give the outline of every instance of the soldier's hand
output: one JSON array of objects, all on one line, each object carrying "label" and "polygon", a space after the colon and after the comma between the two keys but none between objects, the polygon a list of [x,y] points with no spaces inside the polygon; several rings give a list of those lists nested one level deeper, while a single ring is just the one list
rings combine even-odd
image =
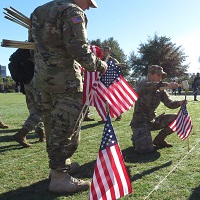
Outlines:
[{"label": "soldier's hand", "polygon": [[188,101],[187,103],[187,100],[181,100],[183,101],[179,101],[179,105],[182,106],[183,104],[187,105]]},{"label": "soldier's hand", "polygon": [[101,72],[102,76],[103,75],[107,72],[108,66],[106,62],[102,61],[105,65],[104,64],[104,68],[105,66],[104,71]]},{"label": "soldier's hand", "polygon": [[98,58],[97,58],[96,62],[97,70],[98,71],[103,75],[106,73],[108,67],[107,63],[103,61]]}]

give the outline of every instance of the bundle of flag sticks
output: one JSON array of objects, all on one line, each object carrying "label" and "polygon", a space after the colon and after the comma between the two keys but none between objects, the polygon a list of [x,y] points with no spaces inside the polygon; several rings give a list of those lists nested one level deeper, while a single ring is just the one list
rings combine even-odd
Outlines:
[{"label": "bundle of flag sticks", "polygon": [[35,48],[35,43],[33,42],[25,42],[10,40],[3,39],[1,45],[3,47],[10,47],[19,48],[26,49],[30,49],[34,50]]},{"label": "bundle of flag sticks", "polygon": [[[2,12],[6,15],[4,17],[9,20],[18,24],[30,30],[31,28],[31,23],[30,19],[20,12],[14,8],[10,6],[10,8],[5,8],[3,9],[7,12]],[[34,50],[35,49],[35,45],[34,42],[26,42],[18,41],[3,39],[1,45],[3,47],[11,47],[15,48],[30,49]]]},{"label": "bundle of flag sticks", "polygon": [[4,17],[9,20],[23,26],[24,27],[30,30],[31,28],[31,23],[30,19],[23,14],[17,10],[10,6],[10,10],[9,8],[4,8],[4,10],[8,13],[2,12],[6,15]]}]

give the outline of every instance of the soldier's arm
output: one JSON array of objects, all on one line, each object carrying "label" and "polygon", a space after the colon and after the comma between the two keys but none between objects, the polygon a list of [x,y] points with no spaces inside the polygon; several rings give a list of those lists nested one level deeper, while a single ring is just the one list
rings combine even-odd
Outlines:
[{"label": "soldier's arm", "polygon": [[69,54],[73,57],[79,62],[82,67],[83,65],[85,69],[89,71],[96,71],[104,72],[107,68],[107,64],[104,62],[99,59],[101,58],[96,57],[94,53],[90,50],[90,46],[87,40],[87,30],[86,32],[87,19],[84,12],[81,10],[77,8],[71,8],[71,10],[67,10],[64,17],[64,21],[63,28],[64,28],[63,33],[63,38],[66,48],[67,49]]},{"label": "soldier's arm", "polygon": [[179,101],[170,99],[170,98],[167,92],[166,91],[162,91],[161,101],[163,102],[165,106],[171,109],[174,109],[180,107],[182,105],[183,101]]}]

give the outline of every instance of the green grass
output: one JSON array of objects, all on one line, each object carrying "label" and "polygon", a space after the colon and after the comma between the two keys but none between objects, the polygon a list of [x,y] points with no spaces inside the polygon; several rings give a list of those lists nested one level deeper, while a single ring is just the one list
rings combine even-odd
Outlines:
[{"label": "green grass", "polygon": [[[121,198],[124,199],[130,199],[141,200],[149,195],[148,200],[200,200],[200,178],[199,171],[200,163],[199,159],[200,153],[199,137],[200,128],[199,124],[200,118],[200,102],[193,102],[193,96],[188,96],[188,110],[192,119],[193,125],[193,130],[188,140],[183,141],[174,133],[167,138],[167,141],[173,144],[173,148],[159,149],[157,153],[146,155],[138,155],[133,150],[130,138],[132,134],[129,124],[132,117],[133,109],[123,114],[122,120],[118,122],[112,120],[116,135],[121,148],[130,177],[132,183],[133,191],[131,195]],[[10,126],[7,130],[0,129],[0,200],[62,200],[66,199],[73,200],[79,200],[88,199],[89,191],[67,195],[61,195],[49,193],[48,190],[49,181],[48,176],[49,172],[48,163],[48,159],[44,143],[39,143],[36,135],[32,131],[28,136],[28,141],[33,144],[31,148],[22,149],[12,138],[12,135],[16,133],[28,116],[28,111],[26,107],[25,98],[24,94],[0,94],[1,109],[2,121]],[[82,124],[81,141],[79,148],[73,156],[71,161],[77,161],[81,166],[81,170],[77,177],[87,180],[91,180],[93,175],[93,170],[96,160],[103,130],[104,125],[98,123],[99,117],[95,109],[91,108],[91,111],[95,120],[94,122],[85,122]],[[169,113],[177,113],[179,109],[172,110],[168,109],[161,104],[157,111],[158,115],[164,112]],[[185,96],[173,96],[172,99],[183,99]],[[158,132],[152,132],[153,138]],[[155,190],[154,189],[159,183],[159,187]]]}]

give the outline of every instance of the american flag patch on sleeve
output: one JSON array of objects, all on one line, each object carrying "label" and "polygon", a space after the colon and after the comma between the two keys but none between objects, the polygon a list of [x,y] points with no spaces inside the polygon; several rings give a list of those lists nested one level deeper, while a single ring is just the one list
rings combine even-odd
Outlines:
[{"label": "american flag patch on sleeve", "polygon": [[71,19],[74,24],[82,23],[83,21],[82,17],[80,16],[75,16],[77,17],[72,17]]}]

